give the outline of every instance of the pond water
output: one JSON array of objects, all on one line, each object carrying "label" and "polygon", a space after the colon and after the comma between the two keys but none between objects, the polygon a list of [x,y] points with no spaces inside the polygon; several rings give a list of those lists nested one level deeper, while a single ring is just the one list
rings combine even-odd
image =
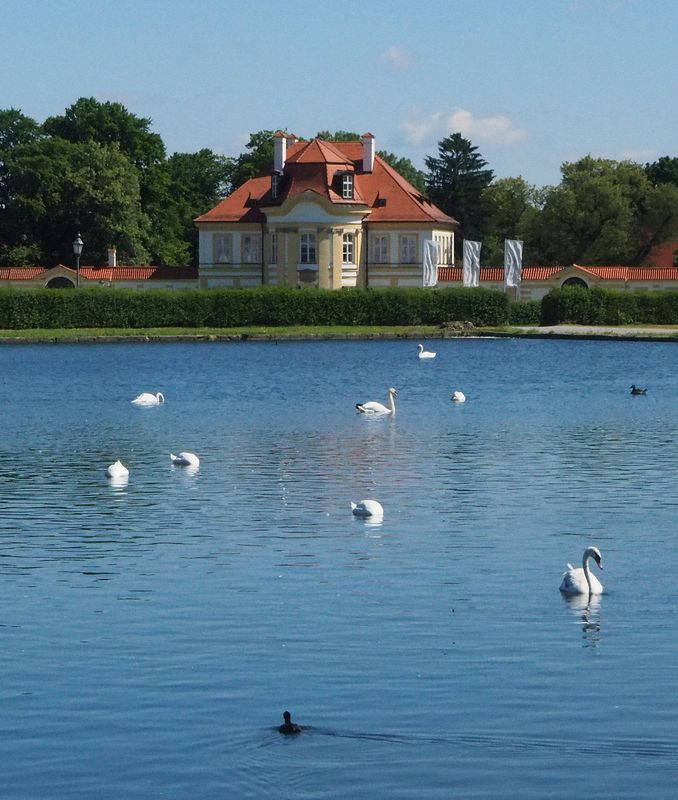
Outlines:
[{"label": "pond water", "polygon": [[[428,363],[416,359],[416,342],[3,345],[0,349],[0,673],[2,800],[33,798],[337,798],[569,798],[590,793],[599,798],[674,798],[678,772],[678,535],[678,375],[675,343],[461,339],[426,343],[439,356]],[[557,590],[567,561],[578,564],[588,543],[603,553],[605,594],[599,599],[567,601]],[[356,401],[385,400],[389,385],[399,388],[395,418],[368,419],[354,410]],[[377,497],[386,509],[380,525],[353,518],[349,501]],[[198,452],[202,464],[195,475],[171,465],[168,454],[182,450]],[[131,469],[127,486],[111,486],[103,470],[118,457]],[[307,729],[299,737],[283,737],[276,731],[285,708]],[[164,392],[165,405],[139,409],[129,403],[141,391]],[[649,386],[646,397],[630,397],[631,383]],[[468,395],[463,406],[449,401],[455,388]]]}]

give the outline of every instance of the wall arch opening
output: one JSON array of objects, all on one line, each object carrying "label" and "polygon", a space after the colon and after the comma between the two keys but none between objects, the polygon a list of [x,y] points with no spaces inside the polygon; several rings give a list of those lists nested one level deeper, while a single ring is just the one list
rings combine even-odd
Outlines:
[{"label": "wall arch opening", "polygon": [[589,287],[587,283],[582,278],[576,277],[570,277],[563,282],[562,286],[576,286],[582,288],[588,289]]},{"label": "wall arch opening", "polygon": [[75,285],[69,278],[62,276],[58,276],[49,280],[46,285],[46,288],[53,289],[71,289],[75,287]]}]

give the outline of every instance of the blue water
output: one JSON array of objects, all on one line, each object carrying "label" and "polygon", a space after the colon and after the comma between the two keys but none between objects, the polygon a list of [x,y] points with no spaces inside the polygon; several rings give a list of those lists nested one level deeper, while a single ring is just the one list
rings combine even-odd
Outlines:
[{"label": "blue water", "polygon": [[[674,798],[678,779],[678,374],[676,344],[468,339],[426,343],[439,354],[433,362],[419,362],[413,342],[7,345],[0,347],[0,763],[3,800],[94,798],[385,798]],[[594,603],[566,601],[557,590],[562,572],[592,542],[603,552],[605,594]],[[367,419],[354,411],[355,402],[385,398],[389,385],[399,389],[395,418]],[[381,525],[353,518],[349,503],[367,497],[379,498],[386,511]],[[110,486],[103,470],[118,457],[131,468],[128,486]],[[193,475],[170,464],[169,452],[198,452],[202,467]],[[276,729],[285,708],[307,729],[300,737],[282,738]],[[165,405],[138,409],[128,402],[141,391],[164,392]],[[630,397],[630,383],[649,386],[647,397]],[[467,393],[466,405],[449,402],[455,388]]]}]

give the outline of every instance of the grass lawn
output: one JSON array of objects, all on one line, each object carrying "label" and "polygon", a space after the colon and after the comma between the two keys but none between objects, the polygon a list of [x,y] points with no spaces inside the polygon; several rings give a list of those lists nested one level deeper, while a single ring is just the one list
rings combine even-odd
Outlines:
[{"label": "grass lawn", "polygon": [[68,341],[128,338],[134,339],[191,338],[240,338],[247,337],[258,338],[319,338],[384,337],[421,338],[435,336],[440,337],[441,331],[439,326],[295,326],[283,327],[261,326],[241,328],[138,328],[134,329],[122,328],[25,329],[16,330],[0,329],[0,340],[41,341]]}]

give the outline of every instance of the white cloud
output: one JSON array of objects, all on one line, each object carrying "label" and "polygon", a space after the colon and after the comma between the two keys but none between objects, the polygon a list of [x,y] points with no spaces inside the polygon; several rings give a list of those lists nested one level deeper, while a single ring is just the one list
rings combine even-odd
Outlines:
[{"label": "white cloud", "polygon": [[382,62],[383,62],[393,69],[398,71],[406,69],[414,63],[415,59],[413,54],[408,50],[397,45],[391,45],[380,56]]},{"label": "white cloud", "polygon": [[425,117],[402,123],[401,127],[409,144],[420,144],[440,138],[454,132],[458,132],[473,141],[483,142],[501,146],[510,146],[525,140],[528,134],[526,130],[516,126],[507,115],[499,115],[484,117],[475,117],[472,112],[462,109],[458,109],[450,113],[435,112]]},{"label": "white cloud", "polygon": [[441,112],[435,112],[427,117],[421,118],[411,122],[405,122],[400,125],[405,134],[405,139],[411,144],[420,144],[428,141],[437,138],[445,126],[443,116]]}]

